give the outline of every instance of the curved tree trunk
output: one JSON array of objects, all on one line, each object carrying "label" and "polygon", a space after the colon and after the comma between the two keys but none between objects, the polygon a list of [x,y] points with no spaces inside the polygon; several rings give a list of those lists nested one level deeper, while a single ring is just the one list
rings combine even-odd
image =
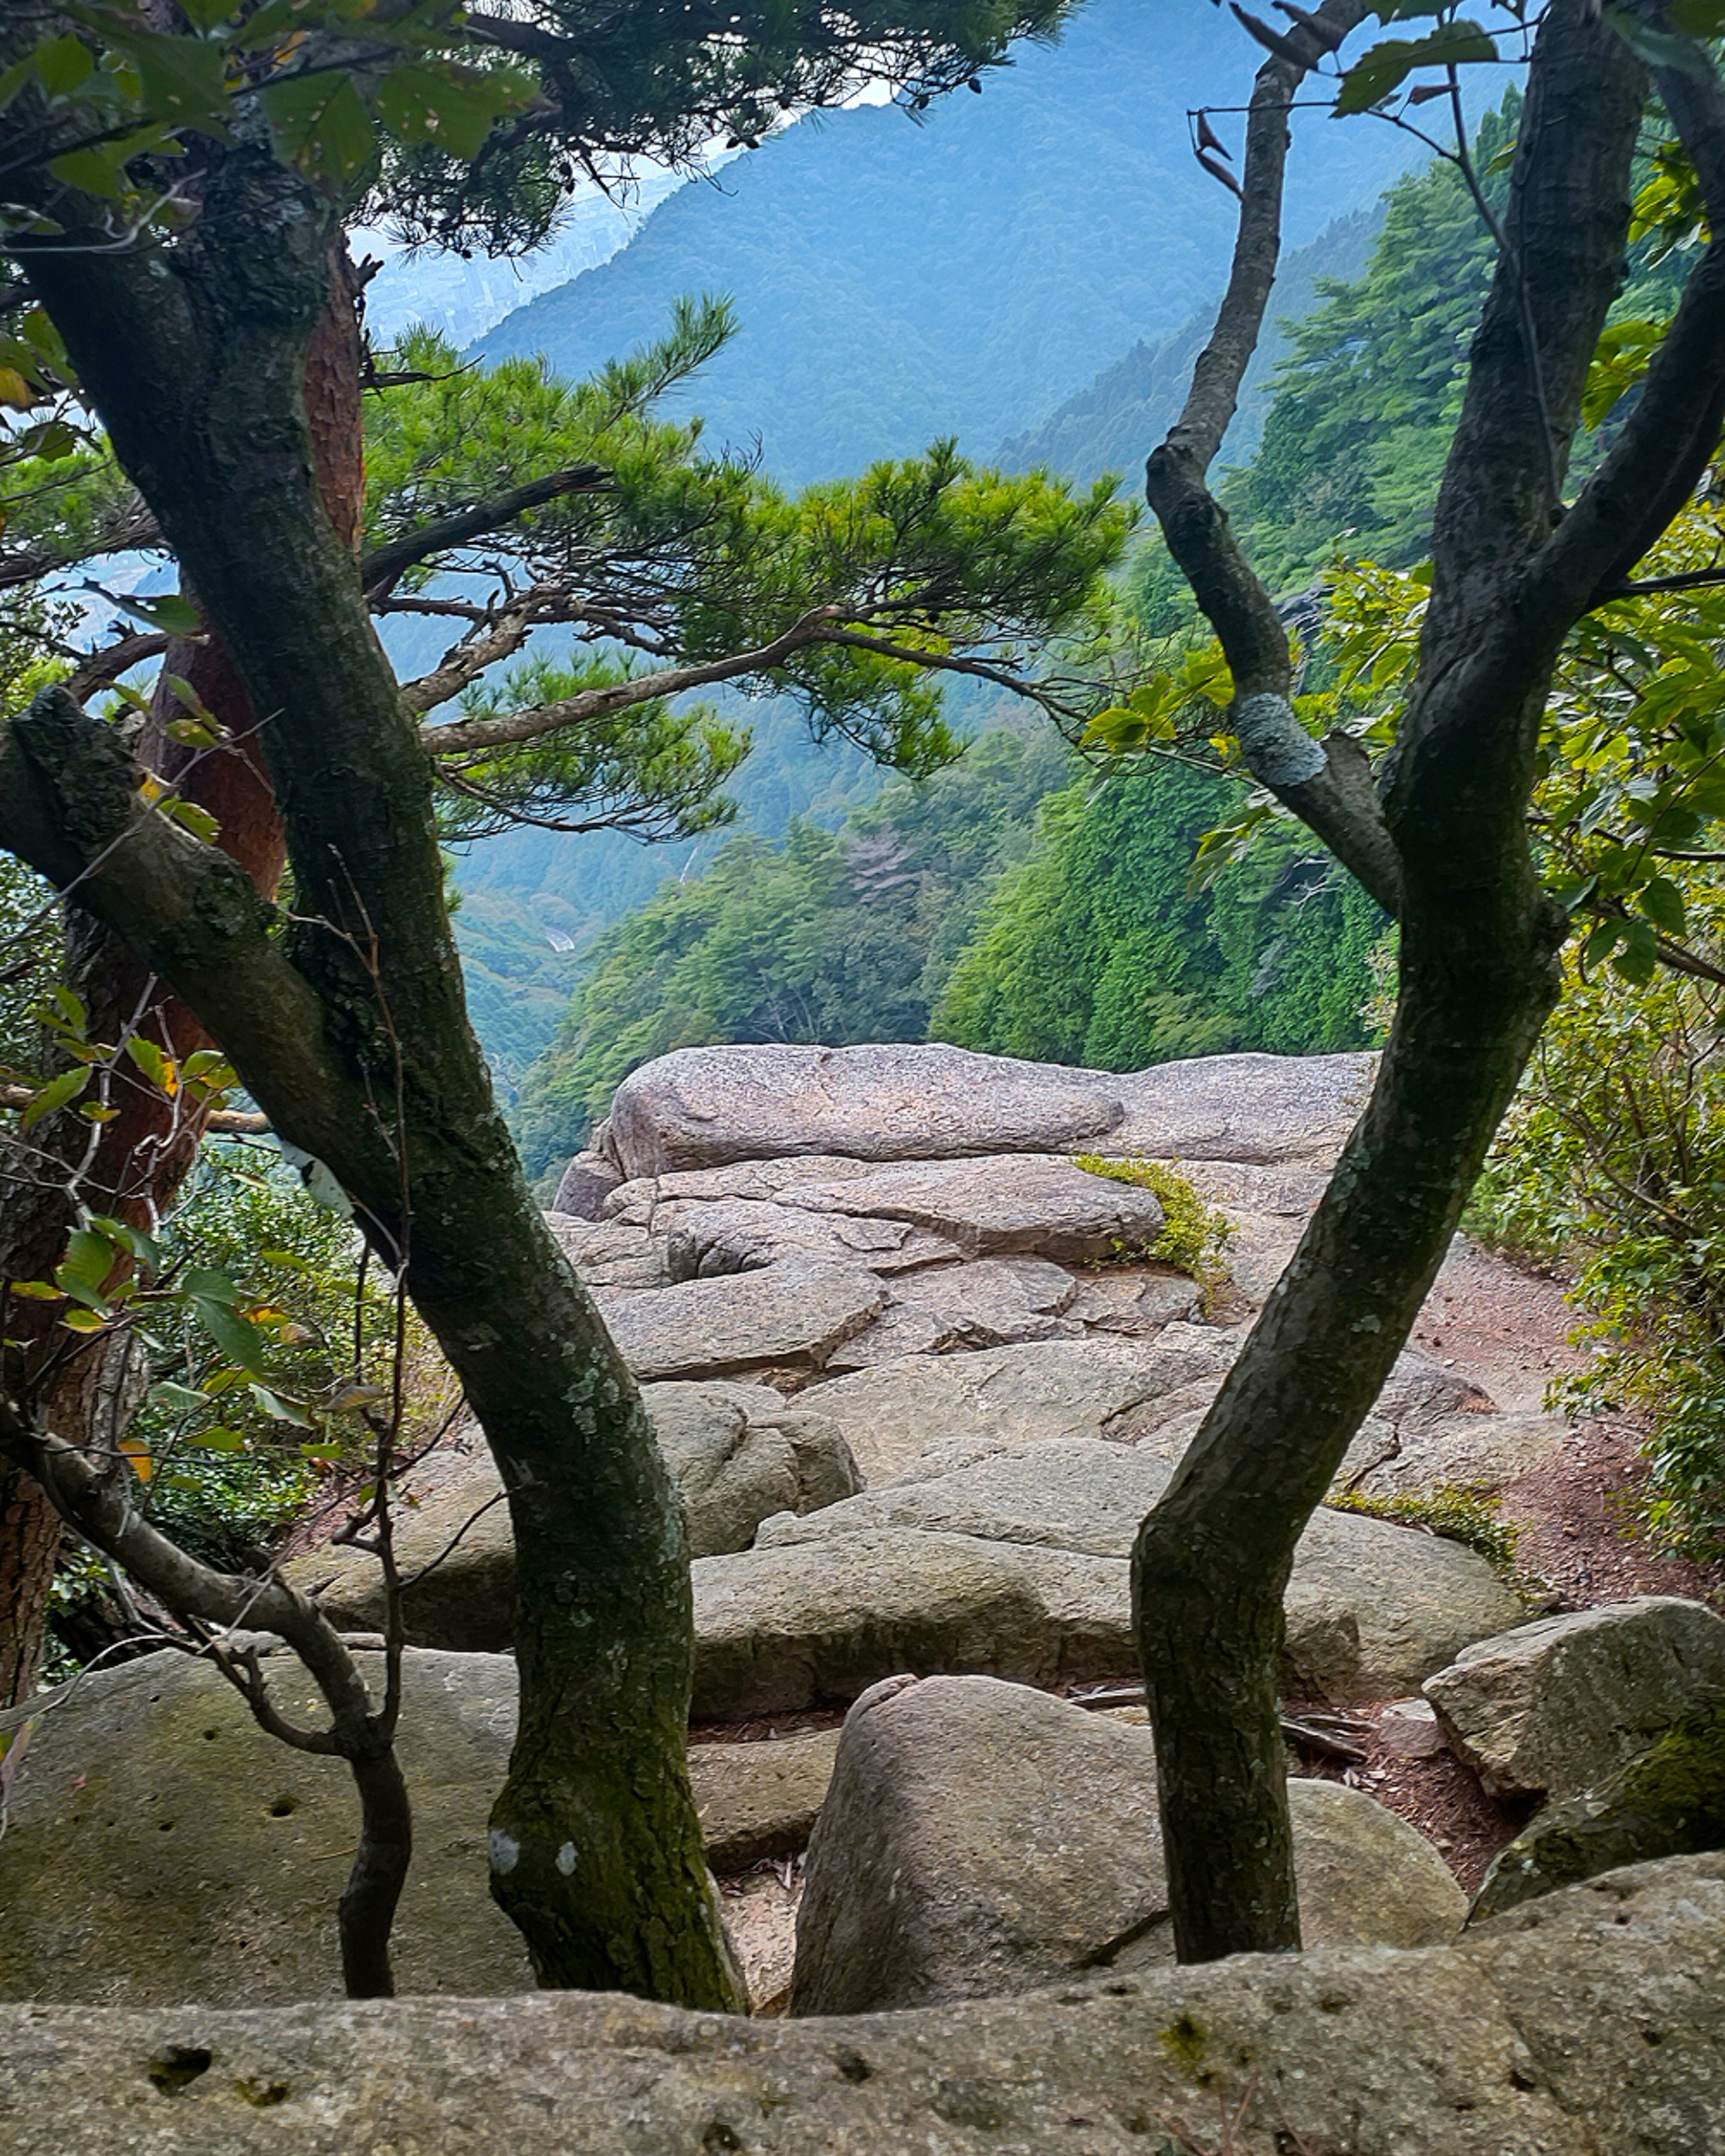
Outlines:
[{"label": "curved tree trunk", "polygon": [[[1399,730],[1395,780],[1382,810],[1353,744],[1313,743],[1291,712],[1286,636],[1205,483],[1257,336],[1275,266],[1287,105],[1302,65],[1271,62],[1255,95],[1235,275],[1181,420],[1149,462],[1147,488],[1167,539],[1221,641],[1235,678],[1234,726],[1253,773],[1330,843],[1401,919],[1400,1000],[1376,1085],[1312,1223],[1134,1550],[1135,1620],[1153,1720],[1177,1950],[1183,1961],[1298,1946],[1299,1929],[1276,1698],[1282,1599],[1297,1541],[1410,1331],[1558,984],[1556,958],[1568,922],[1535,881],[1526,824],[1551,668],[1571,627],[1651,544],[1700,479],[1719,436],[1725,354],[1725,95],[1707,63],[1661,69],[1658,86],[1707,187],[1716,237],[1696,269],[1639,403],[1595,475],[1567,509],[1559,498],[1588,369],[1622,273],[1632,157],[1648,85],[1641,63],[1587,0],[1553,0],[1538,29],[1512,178],[1504,249],[1470,357],[1467,389],[1436,510],[1432,586],[1416,686]],[[1337,29],[1360,13],[1351,0],[1324,0]]]},{"label": "curved tree trunk", "polygon": [[[110,1079],[115,1120],[97,1130],[73,1114],[54,1118],[44,1132],[44,1149],[63,1165],[61,1179],[0,1180],[0,1278],[47,1278],[63,1252],[80,1202],[151,1232],[171,1209],[198,1154],[203,1121],[195,1109],[171,1103],[123,1059]],[[177,744],[165,729],[182,711],[176,694],[160,683],[141,748],[147,766],[218,820],[220,847],[244,868],[261,896],[274,897],[285,864],[286,843],[254,708],[218,634],[212,632],[170,647],[162,672],[179,675],[229,737],[215,751]],[[341,239],[331,249],[331,290],[307,350],[304,392],[321,501],[342,544],[357,554],[363,516],[363,444],[357,277]],[[178,1061],[213,1044],[197,1017],[114,935],[74,902],[69,906],[62,979],[85,1006],[89,1039],[112,1043],[134,1031]],[[0,1704],[16,1705],[34,1691],[45,1645],[49,1598],[60,1542],[59,1522],[43,1491],[22,1471],[0,1465]],[[44,1401],[52,1426],[69,1441],[85,1446],[95,1438],[94,1406],[108,1394],[95,1351],[85,1349]],[[39,1304],[14,1304],[10,1332],[22,1344],[21,1389],[35,1390],[29,1364],[66,1341]]]},{"label": "curved tree trunk", "polygon": [[63,882],[96,831],[108,849],[83,886],[95,906],[199,1013],[280,1132],[333,1169],[454,1367],[497,1458],[515,1521],[521,1701],[519,1738],[493,1824],[493,1888],[526,1934],[542,1982],[629,1991],[701,2007],[736,2007],[742,1996],[713,1905],[683,1756],[693,1654],[683,1518],[637,1388],[528,1193],[470,1026],[445,906],[429,757],[375,637],[355,564],[316,497],[301,396],[306,343],[326,297],[326,206],[284,169],[240,151],[214,163],[198,226],[174,244],[174,274],[152,276],[151,257],[66,250],[31,258],[28,269],[110,434],[226,643],[253,702],[289,839],[296,912],[281,938],[226,864],[139,809],[116,745],[52,694],[13,726],[16,798],[0,803],[9,843]]}]

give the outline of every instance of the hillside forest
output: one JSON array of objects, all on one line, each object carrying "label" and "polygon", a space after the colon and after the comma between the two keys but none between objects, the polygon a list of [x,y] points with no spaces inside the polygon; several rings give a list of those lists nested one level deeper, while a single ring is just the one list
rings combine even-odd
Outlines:
[{"label": "hillside forest", "polygon": [[0,18],[0,2103],[25,2156],[105,2156],[138,2123],[177,2156],[850,2148],[1217,2156],[1725,2147],[1725,0],[1209,6],[1189,0],[762,0],[736,12],[354,0],[31,0]]}]

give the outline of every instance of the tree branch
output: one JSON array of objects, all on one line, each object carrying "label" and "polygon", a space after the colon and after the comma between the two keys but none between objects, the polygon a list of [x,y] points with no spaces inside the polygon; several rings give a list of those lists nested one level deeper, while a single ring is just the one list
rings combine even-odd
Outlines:
[{"label": "tree branch", "polygon": [[[1635,566],[1656,542],[1698,485],[1719,444],[1725,413],[1725,89],[1703,46],[1689,40],[1700,74],[1674,68],[1657,70],[1655,81],[1702,185],[1712,231],[1710,244],[1687,280],[1676,314],[1650,367],[1642,391],[1609,454],[1533,566],[1529,584],[1543,604],[1567,605],[1577,614],[1620,594]],[[1686,588],[1681,581],[1656,579],[1647,589]]]},{"label": "tree branch", "polygon": [[536,480],[439,520],[372,551],[361,562],[362,581],[370,598],[383,598],[407,570],[434,556],[500,528],[532,510],[572,494],[608,491],[614,475],[603,467],[585,464]]},{"label": "tree branch", "polygon": [[1278,40],[1277,54],[1259,71],[1249,109],[1240,216],[1227,288],[1209,340],[1198,358],[1183,413],[1147,465],[1146,493],[1168,544],[1222,645],[1236,692],[1231,721],[1250,773],[1315,832],[1389,913],[1400,911],[1400,864],[1359,751],[1333,740],[1322,747],[1300,726],[1289,702],[1292,675],[1287,637],[1270,593],[1248,562],[1205,479],[1236,409],[1241,382],[1257,345],[1279,261],[1281,218],[1288,144],[1287,110],[1306,72],[1365,16],[1363,0],[1324,0],[1312,29],[1299,26]]},{"label": "tree branch", "polygon": [[519,650],[533,627],[536,610],[530,593],[521,604],[506,607],[494,614],[483,631],[453,645],[429,674],[403,685],[403,697],[411,711],[420,715],[458,695],[487,669]]},{"label": "tree branch", "polygon": [[386,1150],[366,1099],[326,1046],[322,1004],[271,932],[278,916],[258,896],[242,867],[147,804],[138,788],[142,774],[115,732],[89,716],[61,686],[43,690],[26,712],[0,728],[0,844],[95,915],[158,973],[215,1035],[274,1127],[361,1188],[383,1172],[370,1156]]},{"label": "tree branch", "polygon": [[434,757],[480,752],[530,741],[640,703],[735,679],[783,664],[797,652],[823,641],[838,640],[829,631],[829,617],[825,608],[805,616],[771,643],[721,660],[660,669],[549,704],[500,716],[422,728],[420,738]]}]

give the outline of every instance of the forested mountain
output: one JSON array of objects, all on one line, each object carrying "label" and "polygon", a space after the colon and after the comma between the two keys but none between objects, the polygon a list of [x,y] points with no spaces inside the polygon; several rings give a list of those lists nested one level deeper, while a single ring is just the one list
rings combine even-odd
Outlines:
[{"label": "forested mountain", "polygon": [[1050,730],[1039,726],[987,732],[961,762],[920,785],[894,779],[834,834],[802,817],[791,823],[782,846],[747,834],[726,840],[704,874],[670,883],[603,937],[556,1040],[528,1081],[516,1120],[529,1173],[539,1173],[569,1153],[629,1068],[681,1045],[723,1040],[816,1040],[829,1042],[920,1039],[993,879],[1029,852],[1040,800],[1066,776],[1067,752]]},{"label": "forested mountain", "polygon": [[[922,118],[872,105],[806,121],[659,203],[620,253],[509,315],[475,346],[485,356],[544,350],[560,371],[576,376],[662,331],[675,297],[706,289],[733,295],[742,325],[736,340],[670,407],[702,413],[715,441],[759,447],[768,470],[792,485],[919,450],[945,432],[986,459],[1015,433],[1004,461],[1020,470],[1038,458],[1083,476],[1139,464],[1156,421],[1138,389],[1145,360],[1165,398],[1198,337],[1232,224],[1233,199],[1193,161],[1185,108],[1236,101],[1251,79],[1252,48],[1222,28],[1205,0],[1095,0],[1054,52],[1029,46],[978,95],[950,95]],[[577,968],[553,938],[577,946],[673,877],[712,861],[716,844],[649,848],[605,834],[576,839],[522,829],[471,850],[456,867],[465,903],[460,928],[475,1022],[501,1078],[513,1084],[548,1037]],[[1316,276],[1355,275],[1368,244],[1378,188],[1406,162],[1409,145],[1390,130],[1330,126],[1302,120],[1287,226],[1296,246],[1280,287],[1286,311],[1302,312]],[[795,814],[834,827],[880,785],[882,774],[842,747],[811,748],[794,714],[763,704],[748,712],[757,746],[734,787],[741,829],[777,840]],[[434,309],[482,305],[506,270],[445,263]],[[1101,406],[1040,422],[1128,346],[1130,354],[1081,398]],[[416,271],[386,271],[378,304],[400,311]],[[1217,126],[1234,142],[1239,122],[1219,115]]]},{"label": "forested mountain", "polygon": [[[660,204],[622,254],[508,316],[476,348],[485,355],[543,351],[562,371],[580,374],[662,329],[674,298],[705,289],[734,298],[742,330],[687,400],[720,440],[760,443],[768,470],[789,483],[834,475],[952,434],[975,456],[1037,422],[1136,341],[1172,333],[1214,295],[1233,228],[1234,199],[1193,161],[1186,109],[1239,103],[1254,73],[1255,49],[1204,0],[1096,0],[1076,16],[1057,50],[1020,48],[1015,65],[990,76],[982,96],[948,95],[916,123],[898,109],[865,106],[799,124],[727,167],[716,183],[684,188]],[[1368,205],[1414,149],[1394,131],[1300,116],[1286,224],[1293,244],[1307,244],[1337,216]],[[1221,115],[1215,124],[1237,150],[1238,120]]]},{"label": "forested mountain", "polygon": [[[1043,464],[1076,480],[1091,480],[1109,472],[1123,475],[1127,486],[1136,488],[1148,449],[1163,437],[1177,416],[1189,387],[1192,366],[1213,323],[1214,308],[1199,307],[1180,329],[1163,339],[1139,342],[1037,425],[1003,442],[999,459],[1009,470],[1024,470]],[[1246,372],[1240,407],[1224,443],[1224,457],[1243,462],[1256,450],[1273,393],[1276,367],[1287,350],[1287,331],[1313,309],[1324,281],[1352,281],[1363,272],[1383,221],[1383,208],[1375,203],[1338,219],[1307,246],[1289,249],[1277,275],[1266,331]]]}]

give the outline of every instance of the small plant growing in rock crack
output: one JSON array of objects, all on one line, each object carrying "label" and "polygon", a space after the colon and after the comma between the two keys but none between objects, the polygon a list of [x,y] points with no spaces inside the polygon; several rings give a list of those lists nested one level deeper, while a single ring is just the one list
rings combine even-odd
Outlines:
[{"label": "small plant growing in rock crack", "polygon": [[1168,1164],[1140,1158],[1111,1158],[1092,1154],[1073,1155],[1072,1164],[1086,1173],[1150,1190],[1160,1201],[1165,1219],[1162,1232],[1151,1245],[1117,1243],[1119,1262],[1155,1261],[1170,1265],[1200,1282],[1208,1301],[1230,1283],[1222,1255],[1233,1238],[1233,1229],[1223,1214],[1207,1204],[1189,1181]]},{"label": "small plant growing in rock crack", "polygon": [[1450,1484],[1430,1491],[1375,1495],[1349,1489],[1326,1499],[1328,1507],[1420,1527],[1466,1545],[1481,1554],[1504,1579],[1514,1583],[1518,1578],[1516,1560],[1521,1527],[1501,1517],[1497,1494],[1477,1487]]}]

